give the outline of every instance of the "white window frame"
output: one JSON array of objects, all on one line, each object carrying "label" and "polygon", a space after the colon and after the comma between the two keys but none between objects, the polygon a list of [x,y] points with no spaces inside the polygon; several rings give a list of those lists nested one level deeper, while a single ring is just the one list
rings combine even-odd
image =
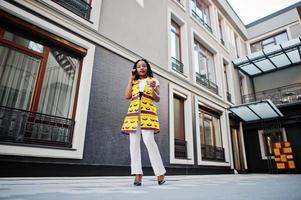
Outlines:
[{"label": "white window frame", "polygon": [[[228,136],[229,134],[229,129],[227,123],[227,111],[221,107],[205,99],[198,96],[195,96],[195,117],[196,121],[195,125],[196,131],[197,154],[197,161],[198,165],[211,166],[231,166],[230,159],[230,152]],[[222,114],[220,117],[220,125],[222,140],[225,156],[225,160],[224,162],[220,161],[214,161],[202,160],[201,144],[201,140],[199,126],[200,128],[199,117],[199,113],[198,115],[199,109],[199,105],[201,106],[210,107],[217,110],[221,112]]]},{"label": "white window frame", "polygon": [[212,32],[211,32],[205,27],[204,26],[201,22],[194,17],[192,13],[191,0],[189,0],[189,8],[190,16],[193,20],[194,21],[205,31],[215,40],[217,41],[216,35],[215,24],[216,24],[215,22],[215,18],[214,14],[215,14],[213,6],[214,5],[210,2],[212,1],[206,0],[206,2],[204,3],[208,4],[209,8],[210,25],[210,26],[212,30]]},{"label": "white window frame", "polygon": [[[230,54],[229,47],[230,46],[229,37],[230,33],[229,32],[231,28],[230,27],[230,26],[226,20],[226,19],[218,10],[217,12],[217,27],[218,31],[217,38],[219,44],[226,52]],[[219,24],[218,19],[220,18],[221,20],[222,34],[224,42],[224,45],[221,43],[220,36]]]},{"label": "white window frame", "polygon": [[[187,35],[187,24],[184,19],[183,19],[170,8],[168,7],[167,27],[168,32],[168,71],[178,76],[187,80],[189,80],[190,76],[189,69],[189,64],[188,49],[188,45],[187,40],[188,42]],[[181,47],[180,51],[182,56],[183,70],[183,74],[177,72],[173,70],[171,64],[172,64],[171,57],[171,30],[171,20],[175,21],[180,27],[180,39]]]},{"label": "white window frame", "polygon": [[101,10],[102,0],[92,0],[91,5],[92,8],[90,14],[90,18],[91,19],[87,20],[77,15],[69,10],[58,4],[50,0],[42,0],[36,1],[28,0],[24,0],[22,1],[18,1],[18,2],[26,7],[27,7],[34,10],[39,10],[39,14],[40,13],[44,16],[54,18],[58,23],[63,24],[67,24],[74,23],[71,21],[75,21],[78,22],[95,30],[98,30],[99,26],[100,18],[100,14]]},{"label": "white window frame", "polygon": [[[194,152],[193,137],[192,118],[192,114],[191,93],[187,90],[181,87],[171,83],[169,85],[169,113],[170,137],[170,163],[173,164],[178,164],[193,165],[194,163]],[[175,157],[175,146],[174,141],[175,137],[174,128],[174,104],[173,102],[174,94],[179,95],[179,96],[184,98],[185,99],[184,103],[185,133],[185,139],[187,143],[187,159],[180,159]]]},{"label": "white window frame", "polygon": [[33,24],[46,30],[56,35],[60,36],[69,40],[82,47],[87,49],[87,55],[83,58],[82,65],[84,69],[81,73],[80,82],[80,86],[78,92],[76,112],[75,119],[75,123],[72,142],[72,148],[68,149],[64,149],[48,147],[44,146],[39,147],[27,146],[23,146],[3,144],[0,145],[0,155],[7,155],[26,156],[37,157],[58,158],[83,159],[83,154],[87,120],[88,113],[90,92],[92,76],[92,72],[94,61],[95,45],[57,26],[43,19],[36,17],[36,16],[10,4],[5,7],[16,13],[19,13],[19,17],[22,17],[23,20],[29,22],[34,22]]},{"label": "white window frame", "polygon": [[196,40],[201,44],[209,51],[213,54],[213,62],[215,69],[216,83],[215,83],[218,87],[218,93],[219,95],[216,94],[204,86],[199,85],[196,80],[196,76],[195,63],[193,58],[192,60],[192,72],[193,84],[197,87],[203,90],[207,91],[211,94],[220,99],[222,97],[218,96],[221,95],[223,91],[222,90],[221,83],[223,83],[219,80],[222,80],[219,74],[221,73],[219,66],[219,60],[217,52],[218,52],[217,49],[213,48],[211,44],[205,39],[192,28],[191,31],[191,49],[192,55],[194,52],[194,40]]},{"label": "white window frame", "polygon": [[[260,147],[261,156],[262,160],[267,160],[267,158],[264,146],[263,130],[258,130],[258,135],[259,139]],[[282,136],[284,141],[287,141],[287,137],[285,128],[282,128]],[[274,159],[274,156],[271,156],[271,159]]]}]

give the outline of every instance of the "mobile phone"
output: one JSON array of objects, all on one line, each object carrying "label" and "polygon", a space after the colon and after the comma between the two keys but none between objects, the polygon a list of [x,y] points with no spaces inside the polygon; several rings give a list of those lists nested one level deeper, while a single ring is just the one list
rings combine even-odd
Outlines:
[{"label": "mobile phone", "polygon": [[137,69],[132,69],[132,75],[136,75],[137,73]]}]

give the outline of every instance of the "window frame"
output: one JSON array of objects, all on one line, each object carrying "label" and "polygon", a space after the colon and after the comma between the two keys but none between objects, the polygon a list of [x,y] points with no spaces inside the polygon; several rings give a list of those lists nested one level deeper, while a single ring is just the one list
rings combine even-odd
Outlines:
[{"label": "window frame", "polygon": [[[59,46],[66,50],[74,50],[77,54],[85,56],[84,57],[82,65],[85,66],[85,70],[82,70],[81,75],[79,79],[81,83],[78,90],[77,101],[79,106],[76,107],[75,124],[71,148],[70,148],[36,145],[19,144],[11,143],[0,143],[0,154],[5,155],[15,155],[20,156],[41,157],[56,158],[79,159],[83,159],[84,142],[86,131],[90,91],[92,80],[92,72],[94,59],[95,45],[92,43],[75,34],[71,33],[64,29],[34,15],[31,13],[25,12],[17,7],[13,7],[15,12],[21,13],[19,17],[14,16],[5,11],[0,12],[0,18],[1,24],[13,23],[18,28],[23,28],[27,33],[30,28],[34,31],[35,37],[43,35],[44,36],[50,36],[50,39],[58,42],[65,41]],[[34,21],[34,24],[28,23]],[[64,39],[68,37],[68,41]],[[73,41],[75,42],[68,42]]]},{"label": "window frame", "polygon": [[84,17],[82,16],[78,13],[71,9],[63,3],[61,1],[63,0],[50,0],[53,1],[55,3],[56,3],[66,9],[79,17],[80,17],[85,20],[90,21],[91,14],[92,10],[92,0],[79,0],[83,2],[84,2],[89,6],[89,10],[87,14],[87,17]]},{"label": "window frame", "polygon": [[[210,120],[210,134],[212,143],[210,144],[202,143],[202,142],[206,142],[205,134],[203,134],[203,137],[200,138],[204,140],[204,141],[201,140],[201,144],[210,145],[216,147],[223,147],[223,145],[219,146],[216,145],[216,128],[214,125],[213,117],[214,118],[218,120],[218,127],[217,127],[219,130],[219,135],[221,143],[222,145],[223,143],[222,138],[222,134],[220,122],[221,118],[220,115],[216,114],[213,114],[212,112],[204,110],[204,106],[203,108],[199,106],[199,115],[201,112],[202,116],[203,122],[202,121],[203,133],[205,133],[204,123],[205,119]],[[202,135],[202,133],[200,134]]]},{"label": "window frame", "polygon": [[[175,50],[179,53],[179,58],[174,58],[172,55],[171,58],[174,59],[175,59],[182,64],[183,64],[182,59],[182,44],[181,39],[182,41],[181,34],[181,26],[176,22],[172,19],[171,20],[171,28],[170,32],[171,34],[175,34],[175,36],[176,36],[179,43],[178,49]],[[177,31],[173,31],[173,27],[176,28]],[[171,42],[171,46],[172,46],[172,40],[169,42]],[[173,45],[177,46],[178,45],[174,44]],[[182,73],[184,73],[184,68],[183,71]]]},{"label": "window frame", "polygon": [[[41,63],[37,67],[37,74],[34,81],[32,92],[29,102],[29,108],[26,110],[11,107],[14,113],[18,110],[23,113],[27,113],[29,117],[26,122],[27,126],[30,124],[42,124],[46,125],[52,122],[46,121],[41,120],[47,117],[52,118],[57,118],[56,127],[65,127],[70,131],[68,139],[66,142],[60,141],[37,139],[39,138],[32,138],[31,136],[33,132],[29,131],[25,127],[24,131],[25,131],[24,137],[21,143],[14,141],[12,143],[21,144],[29,144],[45,146],[56,147],[71,148],[74,129],[73,123],[75,119],[78,95],[78,91],[80,86],[80,80],[83,60],[83,56],[77,56],[79,61],[78,70],[78,74],[74,82],[74,95],[72,95],[69,106],[70,110],[67,116],[63,116],[54,115],[47,113],[41,113],[37,110],[41,100],[41,94],[45,78],[49,55],[50,55],[50,49],[55,48],[61,50],[62,48],[55,46],[55,44],[59,45],[63,45],[61,43],[70,43],[65,39],[60,38],[61,42],[60,44],[59,43],[44,35],[40,35],[40,37],[45,37],[43,40],[39,39],[33,39],[34,29],[27,23],[21,24],[21,27],[16,28],[16,27],[8,22],[7,26],[0,25],[1,34],[0,41],[0,45],[6,48],[14,50],[23,54],[31,56],[39,59]],[[8,39],[4,38],[6,32],[12,33],[15,36],[21,37],[30,41],[36,42],[43,45],[43,52],[37,52]],[[17,31],[23,30],[21,29],[27,26],[27,27],[31,28],[26,31],[31,33],[28,34],[21,34]],[[68,125],[63,122],[59,121],[59,119],[65,120],[69,121]],[[50,45],[47,44],[47,40],[54,43]],[[68,54],[70,53],[63,49],[63,52]],[[41,29],[36,32],[41,32]],[[4,108],[9,110],[9,107]],[[17,23],[21,21],[16,20]],[[53,35],[50,36],[54,37]]]},{"label": "window frame", "polygon": [[[200,24],[204,27],[206,31],[213,35],[212,20],[210,14],[211,16],[211,12],[210,9],[211,5],[207,1],[203,0],[189,0],[190,2],[190,8],[192,17]],[[197,7],[202,12],[201,15],[203,16],[198,15],[197,11]],[[204,16],[208,17],[207,18],[207,22],[209,21],[209,23],[208,23],[205,22],[205,18]],[[194,7],[191,6],[192,2],[194,3]],[[207,11],[207,14],[206,15],[203,13],[206,13],[205,11]],[[197,6],[199,5],[200,7]],[[200,8],[201,6],[201,10]]]},{"label": "window frame", "polygon": [[[206,77],[204,78],[206,82],[210,83],[205,85],[202,82],[202,84],[197,81],[197,75],[201,76],[201,74],[195,70],[197,66],[200,71],[199,60],[197,64],[194,60],[193,65],[194,73],[195,80],[194,81],[196,85],[206,88],[206,89],[215,94],[218,95],[220,94],[220,91],[217,80],[217,71],[218,69],[214,66],[216,66],[215,59],[216,59],[215,56],[216,56],[212,51],[205,47],[205,45],[204,45],[194,37],[193,44],[192,49],[193,47],[193,54],[196,52],[195,47],[197,47],[198,51],[197,49],[198,58],[199,58],[199,54],[206,56]],[[213,76],[209,76],[211,73],[213,69],[214,73]],[[214,81],[209,78],[214,78]]]},{"label": "window frame", "polygon": [[[41,59],[41,62],[38,68],[36,80],[34,85],[33,92],[30,102],[30,107],[28,111],[33,112],[37,112],[44,79],[46,72],[48,57],[50,52],[51,46],[58,45],[55,48],[61,49],[62,45],[66,45],[68,48],[62,50],[69,54],[68,49],[75,47],[77,48],[72,50],[80,49],[82,51],[76,53],[80,61],[78,74],[79,73],[75,84],[76,84],[74,100],[72,103],[72,108],[71,119],[75,119],[76,112],[78,93],[82,68],[83,59],[86,54],[86,50],[76,45],[71,43],[65,39],[46,32],[38,28],[33,27],[33,26],[26,22],[22,22],[18,19],[14,19],[8,23],[9,28],[0,25],[0,29],[1,35],[0,40],[0,44],[8,48],[13,49],[22,53],[28,55]],[[17,43],[8,40],[3,37],[6,31],[10,32],[16,35],[42,44],[44,48],[42,53],[37,52],[27,48]],[[43,39],[34,40],[34,35],[33,37],[34,32],[38,32]],[[26,29],[29,34],[19,34],[18,31],[22,30]],[[14,23],[13,22],[19,25],[21,29],[17,28],[10,23]],[[53,44],[49,45],[47,44],[50,40]],[[11,19],[9,16],[4,16],[7,17]],[[53,40],[54,37],[57,40]]]},{"label": "window frame", "polygon": [[[230,157],[229,150],[230,152],[229,135],[229,129],[227,124],[228,118],[228,114],[226,110],[222,107],[210,101],[203,98],[205,97],[195,96],[195,105],[194,103],[195,111],[195,119],[197,119],[195,124],[196,134],[197,159],[197,163],[198,165],[211,166],[223,166],[230,167],[231,165],[230,161]],[[208,111],[213,111],[212,110],[216,112],[216,114],[220,115],[220,121],[219,125],[222,145],[224,149],[224,155],[225,161],[221,161],[219,160],[215,161],[211,160],[206,160],[202,159],[201,140],[200,124],[199,113],[199,108],[200,106],[204,108],[206,108],[210,110]]]},{"label": "window frame", "polygon": [[[179,86],[172,83],[169,83],[169,123],[170,127],[169,131],[170,149],[170,163],[172,164],[176,164],[193,165],[194,163],[194,151],[192,121],[192,114],[191,110],[192,106],[191,101],[191,93],[187,90]],[[184,158],[176,158],[175,155],[175,146],[174,117],[174,102],[173,104],[174,98],[174,94],[185,99],[184,104],[184,116],[185,124],[184,122],[185,128],[185,138],[187,145],[187,158],[183,159]]]},{"label": "window frame", "polygon": [[[214,60],[214,54],[205,47],[200,42],[195,39],[194,42],[194,46],[197,46],[198,50],[198,54],[200,54],[204,57],[206,58],[206,79],[207,79],[211,81],[215,84],[216,84],[216,79],[217,81],[216,74],[216,70]],[[210,68],[213,68],[214,70],[214,81],[211,80],[209,74],[210,76]],[[199,65],[198,67],[200,67]]]},{"label": "window frame", "polygon": [[[220,69],[217,68],[216,75],[218,79],[216,81],[218,82],[214,85],[216,85],[217,91],[214,91],[209,88],[206,86],[202,85],[198,82],[197,81],[197,76],[195,68],[196,63],[194,57],[192,60],[192,77],[194,86],[200,89],[204,92],[213,97],[218,99],[223,100],[221,96],[220,97],[221,91],[219,88],[221,87],[221,82],[219,81],[223,79],[218,77],[221,73]],[[218,52],[216,48],[215,48],[203,37],[198,33],[195,29],[191,28],[190,36],[191,52],[195,53],[194,52],[194,40],[196,40],[203,45],[206,49],[212,53],[213,53],[213,60],[214,66],[217,66],[220,61],[219,60]]]},{"label": "window frame", "polygon": [[[259,40],[255,42],[252,42],[250,45],[251,54],[252,53],[254,53],[258,51],[262,50],[266,49],[263,47],[270,45],[270,44],[277,45],[282,44],[280,43],[278,44],[276,40],[276,37],[283,34],[286,34],[287,41],[289,41],[289,36],[287,30],[284,30],[284,31],[274,34]],[[255,45],[259,45],[261,49],[257,50],[257,51],[253,51],[253,46]],[[268,40],[270,39],[274,40],[273,41],[266,43],[268,44],[263,44],[263,42]]]},{"label": "window frame", "polygon": [[[168,71],[179,77],[184,79],[189,80],[190,75],[189,70],[189,59],[188,52],[187,33],[187,23],[175,12],[169,7],[168,6],[167,29],[167,34],[168,38],[167,43],[168,41]],[[183,68],[183,73],[180,72],[173,69],[172,66],[173,63],[171,55],[171,22],[174,21],[180,28],[180,42],[181,62],[180,62]]]}]

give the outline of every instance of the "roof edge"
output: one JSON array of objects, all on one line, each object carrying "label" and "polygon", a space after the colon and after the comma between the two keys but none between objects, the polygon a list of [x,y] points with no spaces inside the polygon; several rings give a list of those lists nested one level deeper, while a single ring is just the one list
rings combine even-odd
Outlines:
[{"label": "roof edge", "polygon": [[298,2],[292,5],[275,12],[271,14],[261,18],[257,20],[246,25],[244,26],[247,28],[249,28],[259,24],[270,19],[286,12],[293,9],[298,7],[301,6],[301,1],[299,2]]}]

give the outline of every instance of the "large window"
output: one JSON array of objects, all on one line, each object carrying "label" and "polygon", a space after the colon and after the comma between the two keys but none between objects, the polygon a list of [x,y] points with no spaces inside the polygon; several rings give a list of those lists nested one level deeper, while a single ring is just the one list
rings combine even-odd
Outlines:
[{"label": "large window", "polygon": [[209,5],[203,0],[191,0],[191,7],[193,16],[209,31],[212,33],[211,22],[210,23]]},{"label": "large window", "polygon": [[21,143],[34,143],[70,147],[72,143],[72,138],[75,112],[74,110],[82,57],[56,46],[53,42],[35,39],[29,35],[19,35],[13,30],[7,30],[0,27],[0,141],[11,141]]},{"label": "large window", "polygon": [[197,41],[195,39],[194,46],[194,62],[196,75],[196,79],[197,83],[198,83],[205,86],[215,93],[218,94],[218,88],[216,84],[216,76],[214,64],[214,55],[202,45]]},{"label": "large window", "polygon": [[266,49],[282,43],[288,41],[288,37],[287,32],[283,32],[279,34],[273,36],[260,41],[256,42],[252,44],[251,45],[251,52],[256,52],[260,50]]},{"label": "large window", "polygon": [[181,37],[180,26],[173,20],[171,20],[171,53],[172,69],[180,73],[184,73],[183,68],[181,52]]},{"label": "large window", "polygon": [[178,158],[187,158],[187,144],[185,138],[185,122],[184,103],[185,99],[184,98],[174,94],[174,100],[173,98],[174,104],[174,128],[175,148],[175,157]]},{"label": "large window", "polygon": [[201,139],[202,156],[202,160],[211,160],[224,161],[225,159],[224,155],[224,151],[222,143],[222,137],[220,125],[220,114],[207,110],[209,109],[203,108],[199,108],[199,119]]}]

